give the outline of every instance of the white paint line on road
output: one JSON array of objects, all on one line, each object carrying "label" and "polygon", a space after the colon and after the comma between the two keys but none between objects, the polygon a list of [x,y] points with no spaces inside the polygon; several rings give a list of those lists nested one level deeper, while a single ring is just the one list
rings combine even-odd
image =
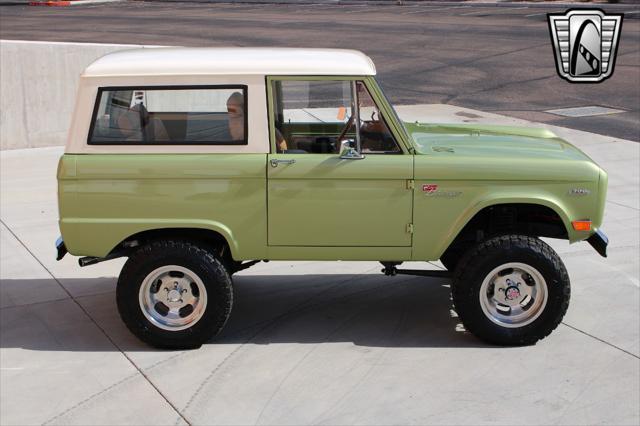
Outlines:
[{"label": "white paint line on road", "polygon": [[217,7],[223,11],[227,11],[231,12],[238,11],[253,10],[260,6],[260,4],[238,4],[218,3],[214,3],[210,6]]},{"label": "white paint line on road", "polygon": [[295,6],[295,9],[290,10],[292,13],[299,12],[306,10],[319,8],[325,10],[336,10],[339,12],[341,12],[348,8],[353,6],[357,7],[372,6],[370,5],[352,5],[330,4],[321,4],[315,3],[317,4],[306,4],[302,5],[292,4],[286,4],[286,6]]},{"label": "white paint line on road", "polygon": [[455,6],[455,7],[435,8],[431,8],[423,10],[417,11],[405,12],[401,14],[405,15],[421,13],[427,13],[433,11],[437,11],[453,9],[468,8],[473,7],[471,6]]},{"label": "white paint line on road", "polygon": [[[325,7],[329,6],[340,7],[344,7],[349,5],[332,4],[322,3],[313,3],[311,4],[300,4],[302,5],[296,4],[291,4],[291,5],[295,6],[299,8],[303,8],[310,7],[308,8],[317,7]],[[285,4],[285,5],[289,5],[290,4]]]},{"label": "white paint line on road", "polygon": [[255,5],[258,7],[252,7],[247,9],[243,9],[235,10],[233,11],[244,12],[249,12],[254,11],[265,10],[267,7],[264,6],[269,6],[271,5],[267,5],[260,7],[259,5]]},{"label": "white paint line on road", "polygon": [[543,15],[545,15],[549,12],[539,12],[541,13],[537,13],[525,15],[525,17],[531,17]]},{"label": "white paint line on road", "polygon": [[378,11],[385,10],[389,10],[388,7],[376,7],[378,8],[363,9],[351,10],[343,12],[345,14],[356,13],[365,12]]},{"label": "white paint line on road", "polygon": [[527,9],[530,7],[526,6],[522,6],[524,7],[510,8],[498,8],[496,7],[486,8],[490,10],[477,11],[461,14],[458,16],[469,16],[477,14],[488,13],[492,15],[501,15],[501,13],[494,13],[494,11],[499,9],[505,11],[518,10],[523,9]]},{"label": "white paint line on road", "polygon": [[[487,13],[490,11],[488,10],[481,10],[479,11],[474,11],[467,13],[460,14],[459,16],[463,16],[472,15],[480,13]],[[486,7],[485,9],[487,9]]]}]

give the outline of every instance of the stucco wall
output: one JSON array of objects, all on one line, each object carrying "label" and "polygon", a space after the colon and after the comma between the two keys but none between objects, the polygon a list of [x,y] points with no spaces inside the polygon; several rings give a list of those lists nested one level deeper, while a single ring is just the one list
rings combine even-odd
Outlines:
[{"label": "stucco wall", "polygon": [[85,67],[100,56],[113,51],[138,47],[143,47],[138,45],[39,42],[4,40],[0,40],[0,150],[61,145],[65,145],[68,129],[72,115],[79,76]]}]

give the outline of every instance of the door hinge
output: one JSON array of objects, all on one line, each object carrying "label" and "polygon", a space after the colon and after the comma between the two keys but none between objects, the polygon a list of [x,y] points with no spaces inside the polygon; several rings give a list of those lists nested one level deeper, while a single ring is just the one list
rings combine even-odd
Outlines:
[{"label": "door hinge", "polygon": [[407,180],[406,181],[406,189],[414,189],[415,187],[415,183],[413,179],[409,179]]},{"label": "door hinge", "polygon": [[406,225],[406,232],[410,234],[413,234],[414,230],[413,224],[411,223],[410,223]]}]

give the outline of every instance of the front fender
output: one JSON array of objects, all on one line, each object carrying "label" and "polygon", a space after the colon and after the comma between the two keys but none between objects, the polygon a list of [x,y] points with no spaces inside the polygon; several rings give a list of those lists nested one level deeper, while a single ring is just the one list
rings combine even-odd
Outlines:
[{"label": "front fender", "polygon": [[[575,231],[571,224],[572,220],[593,217],[595,204],[590,197],[568,199],[567,194],[571,187],[575,187],[575,183],[505,182],[461,182],[449,181],[437,183],[443,194],[451,194],[451,196],[433,196],[417,191],[414,203],[414,245],[413,260],[435,260],[439,258],[463,229],[479,212],[487,207],[504,204],[533,204],[549,208],[558,214],[566,230],[570,243],[587,239],[592,233]],[[584,182],[579,186],[589,188],[594,195],[597,191],[593,183]]]},{"label": "front fender", "polygon": [[560,217],[571,241],[571,233],[574,231],[571,225],[571,221],[566,213],[558,203],[548,199],[531,198],[523,197],[504,197],[502,198],[486,199],[481,201],[465,212],[454,222],[451,229],[446,238],[438,248],[439,253],[438,258],[440,257],[469,222],[481,211],[488,207],[509,204],[528,204],[544,206],[554,211]]}]

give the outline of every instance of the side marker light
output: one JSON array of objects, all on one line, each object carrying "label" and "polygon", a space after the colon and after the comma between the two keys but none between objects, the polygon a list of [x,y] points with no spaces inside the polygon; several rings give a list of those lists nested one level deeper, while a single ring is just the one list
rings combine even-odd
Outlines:
[{"label": "side marker light", "polygon": [[574,220],[576,221],[572,221],[572,225],[575,231],[590,231],[591,229],[592,222],[589,220]]}]

